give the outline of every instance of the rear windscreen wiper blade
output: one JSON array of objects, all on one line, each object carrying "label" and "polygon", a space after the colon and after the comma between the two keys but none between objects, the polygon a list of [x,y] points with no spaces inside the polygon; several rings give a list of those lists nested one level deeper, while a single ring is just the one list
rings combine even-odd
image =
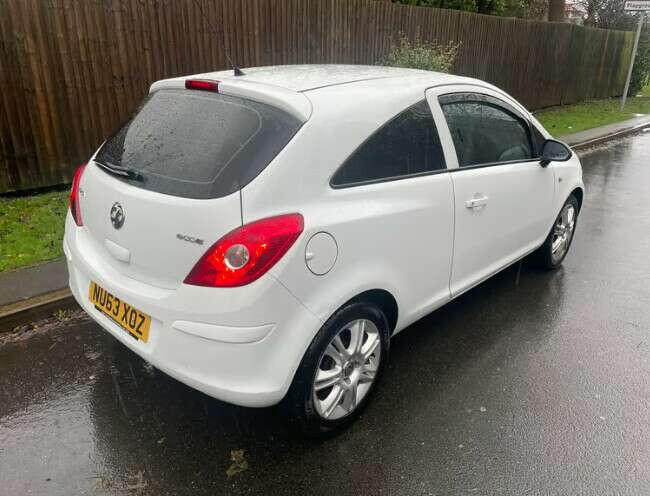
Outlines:
[{"label": "rear windscreen wiper blade", "polygon": [[140,182],[144,182],[145,178],[140,172],[134,169],[127,167],[121,166],[107,162],[95,159],[94,162],[108,172],[113,174],[122,176]]}]

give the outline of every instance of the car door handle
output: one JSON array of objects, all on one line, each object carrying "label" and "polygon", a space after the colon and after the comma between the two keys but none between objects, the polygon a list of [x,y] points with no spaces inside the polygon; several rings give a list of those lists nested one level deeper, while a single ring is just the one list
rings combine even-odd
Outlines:
[{"label": "car door handle", "polygon": [[481,207],[487,205],[488,200],[488,196],[479,196],[481,197],[476,197],[466,201],[465,204],[466,208],[472,209]]}]

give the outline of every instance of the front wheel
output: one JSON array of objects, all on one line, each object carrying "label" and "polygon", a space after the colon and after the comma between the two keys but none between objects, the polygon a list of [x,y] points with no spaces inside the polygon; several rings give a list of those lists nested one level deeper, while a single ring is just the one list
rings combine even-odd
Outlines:
[{"label": "front wheel", "polygon": [[542,266],[550,271],[559,268],[568,252],[572,242],[578,217],[579,205],[575,195],[570,195],[555,221],[550,233],[537,253]]},{"label": "front wheel", "polygon": [[329,434],[341,429],[353,421],[367,403],[387,363],[390,339],[387,319],[381,310],[372,304],[361,302],[354,302],[343,307],[332,316],[319,331],[304,355],[286,399],[292,419],[299,422],[304,432],[313,435]]}]

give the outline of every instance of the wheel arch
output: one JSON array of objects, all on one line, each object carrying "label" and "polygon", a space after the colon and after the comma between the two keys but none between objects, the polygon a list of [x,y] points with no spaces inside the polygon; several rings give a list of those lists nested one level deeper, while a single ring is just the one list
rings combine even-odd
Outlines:
[{"label": "wheel arch", "polygon": [[376,288],[364,291],[349,299],[343,306],[355,302],[364,302],[371,303],[379,307],[387,318],[391,335],[395,330],[399,314],[399,309],[397,301],[393,295],[388,290]]},{"label": "wheel arch", "polygon": [[578,203],[578,214],[581,210],[584,198],[584,184],[580,181],[576,181],[570,186],[567,185],[566,189],[560,190],[554,200],[560,203],[554,205],[553,215],[549,219],[546,232],[546,237],[553,227],[553,225],[562,208],[570,196],[575,196]]},{"label": "wheel arch", "polygon": [[579,187],[575,187],[571,192],[569,196],[573,195],[574,196],[575,196],[578,202],[578,209],[580,212],[582,205],[584,196],[584,192],[583,188]]}]

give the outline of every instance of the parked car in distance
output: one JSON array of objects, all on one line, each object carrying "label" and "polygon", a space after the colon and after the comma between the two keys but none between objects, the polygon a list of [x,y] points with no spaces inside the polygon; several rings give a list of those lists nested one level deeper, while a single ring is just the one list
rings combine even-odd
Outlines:
[{"label": "parked car in distance", "polygon": [[245,69],[241,77],[227,71],[157,81],[133,116],[75,174],[64,242],[72,292],[79,303],[107,332],[156,367],[184,383],[220,400],[254,408],[281,403],[309,433],[329,433],[352,421],[367,402],[388,362],[391,336],[533,251],[544,268],[555,269],[561,264],[571,244],[584,193],[580,162],[567,146],[553,139],[526,109],[500,89],[478,80],[417,70],[384,67],[307,65]]}]

